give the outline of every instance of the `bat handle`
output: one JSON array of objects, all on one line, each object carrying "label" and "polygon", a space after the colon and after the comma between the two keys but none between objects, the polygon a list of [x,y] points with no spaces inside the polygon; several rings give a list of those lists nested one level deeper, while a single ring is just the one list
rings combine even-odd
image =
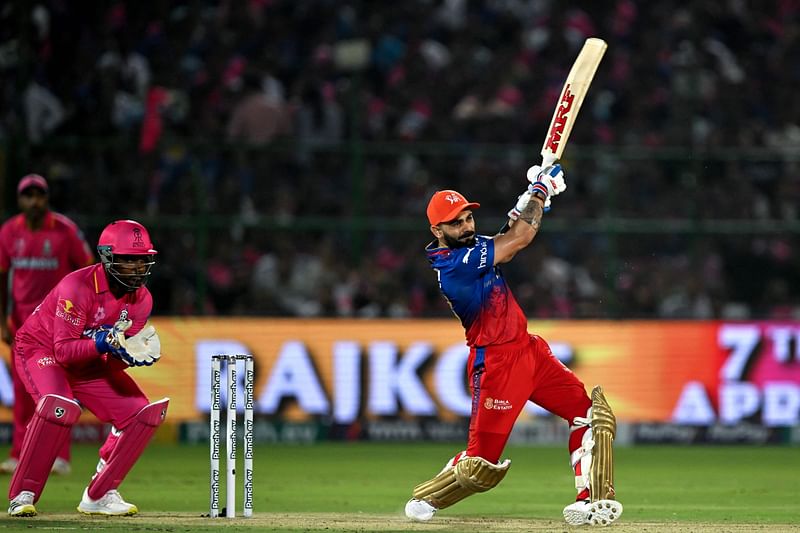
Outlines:
[{"label": "bat handle", "polygon": [[542,161],[541,166],[543,169],[553,164],[557,161],[557,157],[554,156],[556,155],[551,154],[547,153],[549,154],[544,154],[542,157]]}]

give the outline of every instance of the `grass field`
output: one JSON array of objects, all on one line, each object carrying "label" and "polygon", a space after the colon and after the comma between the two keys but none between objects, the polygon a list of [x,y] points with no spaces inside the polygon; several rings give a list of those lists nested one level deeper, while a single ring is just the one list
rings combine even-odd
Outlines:
[{"label": "grass field", "polygon": [[[201,516],[208,512],[208,449],[203,446],[156,445],[148,450],[120,489],[127,500],[139,505],[140,515],[127,518],[85,517],[74,511],[96,461],[96,446],[75,445],[72,475],[51,478],[38,505],[39,517],[14,520],[2,514],[0,531],[62,530],[145,531],[520,531],[569,531],[587,528],[571,528],[562,523],[561,510],[575,495],[564,449],[557,448],[510,447],[506,454],[514,463],[501,486],[442,511],[428,524],[413,524],[403,518],[403,507],[414,485],[433,476],[449,456],[458,451],[454,446],[435,444],[396,444],[336,443],[310,446],[257,445],[255,465],[255,518],[211,519]],[[618,448],[616,462],[617,497],[626,506],[622,519],[611,528],[615,531],[800,531],[797,476],[800,471],[800,451],[796,448],[734,447],[654,447]],[[237,486],[239,515],[241,512],[241,486]],[[3,458],[8,449],[0,448]]]}]

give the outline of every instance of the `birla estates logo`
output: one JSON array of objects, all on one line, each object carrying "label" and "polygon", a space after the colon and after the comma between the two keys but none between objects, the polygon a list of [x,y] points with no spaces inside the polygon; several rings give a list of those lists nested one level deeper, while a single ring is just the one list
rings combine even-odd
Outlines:
[{"label": "birla estates logo", "polygon": [[72,301],[68,299],[62,298],[58,300],[55,313],[57,318],[61,318],[67,322],[74,325],[80,325],[81,320],[79,316],[77,316],[77,312]]},{"label": "birla estates logo", "polygon": [[494,399],[488,396],[484,401],[484,408],[491,410],[497,410],[504,411],[512,409],[512,404],[508,400]]}]

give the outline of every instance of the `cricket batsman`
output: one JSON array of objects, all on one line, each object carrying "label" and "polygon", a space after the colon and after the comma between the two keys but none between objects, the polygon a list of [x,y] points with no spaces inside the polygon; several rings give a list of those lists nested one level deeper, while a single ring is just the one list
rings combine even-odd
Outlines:
[{"label": "cricket batsman", "polygon": [[151,403],[126,371],[131,366],[151,365],[160,359],[160,342],[154,328],[145,324],[152,310],[152,297],[145,285],[157,254],[146,228],[133,220],[119,220],[108,225],[100,235],[97,250],[102,262],[69,273],[51,290],[17,333],[13,354],[26,388],[36,403],[35,411],[26,433],[18,463],[10,482],[8,514],[13,517],[36,516],[35,506],[41,495],[58,452],[85,407],[101,421],[112,425],[112,430],[99,452],[100,459],[96,470],[84,492],[76,510],[85,514],[110,515],[134,515],[138,507],[123,500],[117,489],[144,450],[157,428],[164,420],[169,402],[167,398]]},{"label": "cricket batsman", "polygon": [[426,249],[428,260],[438,276],[440,290],[463,325],[470,351],[467,365],[472,402],[467,448],[450,459],[435,477],[416,486],[405,508],[406,515],[412,520],[429,521],[439,509],[446,508],[475,493],[487,491],[500,483],[510,468],[511,460],[499,461],[515,421],[528,399],[564,419],[571,425],[568,446],[577,492],[576,500],[563,509],[564,518],[569,525],[609,525],[619,518],[623,510],[614,493],[612,443],[616,429],[615,419],[599,385],[588,397],[583,383],[553,355],[545,339],[527,332],[527,320],[505,281],[499,266],[510,261],[533,241],[540,227],[544,209],[550,206],[551,198],[566,189],[562,167],[557,164],[542,168],[537,165],[528,170],[529,186],[509,213],[509,230],[493,237],[477,235],[473,211],[480,206],[453,190],[436,191],[428,204],[427,214],[434,240]]}]

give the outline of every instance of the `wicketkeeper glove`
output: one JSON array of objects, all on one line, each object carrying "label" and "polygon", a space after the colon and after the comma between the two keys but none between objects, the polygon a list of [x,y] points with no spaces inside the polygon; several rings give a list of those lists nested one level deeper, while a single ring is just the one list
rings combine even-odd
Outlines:
[{"label": "wicketkeeper glove", "polygon": [[160,359],[160,341],[153,326],[146,326],[142,331],[127,339],[123,333],[131,326],[131,321],[119,321],[112,327],[104,327],[92,333],[98,353],[107,353],[121,360],[130,366],[149,366]]},{"label": "wicketkeeper glove", "polygon": [[93,332],[92,334],[97,351],[102,354],[108,354],[121,360],[130,366],[134,366],[134,362],[130,355],[120,343],[120,335],[112,327],[104,326]]},{"label": "wicketkeeper glove", "polygon": [[144,365],[149,366],[158,361],[161,356],[161,351],[160,340],[153,325],[148,325],[135,335],[125,340],[125,348],[138,366]]}]

